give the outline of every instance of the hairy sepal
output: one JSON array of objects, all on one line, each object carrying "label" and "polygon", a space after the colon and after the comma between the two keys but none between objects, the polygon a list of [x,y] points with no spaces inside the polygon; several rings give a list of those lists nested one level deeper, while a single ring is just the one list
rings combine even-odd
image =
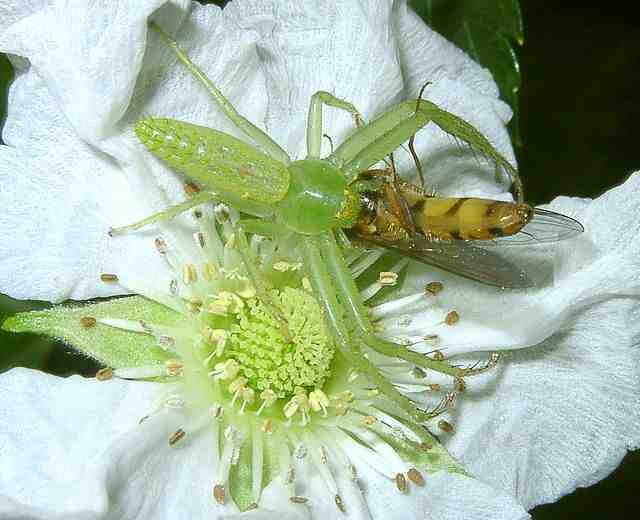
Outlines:
[{"label": "hairy sepal", "polygon": [[158,347],[154,337],[146,334],[127,331],[104,325],[86,326],[81,319],[89,317],[97,320],[114,317],[135,321],[151,322],[159,325],[174,326],[178,324],[181,315],[157,303],[138,296],[132,296],[99,303],[62,305],[45,310],[19,313],[9,317],[3,322],[1,328],[6,331],[20,333],[33,333],[49,336],[65,343],[86,355],[112,368],[144,366],[161,363],[170,358],[170,354]]}]

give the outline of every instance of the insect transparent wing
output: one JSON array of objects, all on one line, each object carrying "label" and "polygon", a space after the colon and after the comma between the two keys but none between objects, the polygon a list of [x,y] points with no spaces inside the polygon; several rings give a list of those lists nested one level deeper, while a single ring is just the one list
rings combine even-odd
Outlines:
[{"label": "insect transparent wing", "polygon": [[532,219],[527,224],[519,233],[509,236],[501,237],[491,240],[474,240],[473,244],[479,246],[510,246],[543,244],[553,243],[568,239],[573,238],[584,232],[584,228],[581,223],[570,217],[553,211],[535,208]]},{"label": "insect transparent wing", "polygon": [[419,235],[414,235],[411,239],[401,240],[388,240],[375,236],[357,234],[357,236],[366,242],[372,243],[401,253],[416,260],[482,283],[503,288],[520,289],[530,288],[536,285],[523,269],[516,264],[498,254],[500,253],[473,246],[469,241],[434,242],[430,241]]}]

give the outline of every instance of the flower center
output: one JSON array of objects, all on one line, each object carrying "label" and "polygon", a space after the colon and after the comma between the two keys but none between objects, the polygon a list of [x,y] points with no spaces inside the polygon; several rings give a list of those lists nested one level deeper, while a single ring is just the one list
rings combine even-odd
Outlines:
[{"label": "flower center", "polygon": [[322,387],[330,372],[330,366],[334,353],[334,349],[326,333],[321,310],[312,295],[303,290],[289,287],[268,291],[271,301],[284,318],[288,326],[288,331],[284,330],[272,312],[261,300],[254,298],[247,300],[244,307],[237,313],[237,323],[230,327],[229,336],[224,353],[226,359],[232,359],[239,364],[239,374],[247,379],[246,384],[258,394],[266,390],[274,392],[276,398],[286,398],[294,395],[296,387],[301,387],[309,391]]}]

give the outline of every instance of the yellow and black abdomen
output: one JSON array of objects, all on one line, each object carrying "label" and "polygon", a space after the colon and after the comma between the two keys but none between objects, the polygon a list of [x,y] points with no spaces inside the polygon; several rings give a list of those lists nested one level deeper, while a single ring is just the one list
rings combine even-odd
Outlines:
[{"label": "yellow and black abdomen", "polygon": [[497,237],[516,234],[531,218],[533,211],[529,205],[478,198],[449,198],[429,197],[421,200],[412,207],[411,211],[416,227],[424,233],[429,238],[445,240],[455,239],[470,240],[489,240]]}]

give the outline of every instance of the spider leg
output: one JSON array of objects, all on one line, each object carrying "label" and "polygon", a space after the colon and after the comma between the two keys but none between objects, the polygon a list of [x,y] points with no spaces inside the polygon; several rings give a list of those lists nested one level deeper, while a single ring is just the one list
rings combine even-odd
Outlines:
[{"label": "spider leg", "polygon": [[361,115],[353,104],[334,96],[328,92],[322,91],[318,91],[312,96],[310,104],[308,116],[307,137],[307,159],[320,159],[322,133],[322,106],[325,105],[344,110],[352,114],[355,121],[356,127],[361,127],[364,123]]},{"label": "spider leg", "polygon": [[175,40],[165,32],[154,22],[150,22],[149,27],[157,32],[160,36],[175,53],[178,59],[205,88],[215,101],[220,108],[226,115],[243,133],[249,137],[270,156],[275,159],[288,164],[290,159],[286,152],[267,134],[240,114],[230,102],[204,73],[180,48]]},{"label": "spider leg", "polygon": [[214,192],[202,191],[197,193],[189,199],[179,204],[173,206],[163,211],[154,214],[144,219],[132,224],[116,228],[111,228],[109,232],[110,236],[122,235],[139,229],[153,223],[171,219],[178,215],[187,211],[192,208],[201,204],[215,200],[217,196]]},{"label": "spider leg", "polygon": [[368,313],[352,276],[332,233],[326,233],[317,238],[328,267],[331,271],[337,292],[347,314],[358,330],[358,334],[366,346],[382,355],[402,359],[422,368],[428,369],[449,375],[455,378],[461,378],[483,372],[495,365],[497,360],[492,358],[483,366],[468,368],[453,366],[445,362],[432,359],[420,353],[410,350],[405,346],[381,339],[373,334],[371,324],[367,317]]},{"label": "spider leg", "polygon": [[312,287],[325,314],[327,325],[333,337],[337,350],[355,370],[361,373],[384,395],[392,402],[401,408],[418,422],[423,422],[432,418],[430,414],[419,409],[390,382],[384,377],[361,349],[357,334],[352,334],[353,324],[336,295],[336,288],[321,252],[324,237],[331,233],[326,233],[322,235],[301,235],[298,247],[309,277]]}]

